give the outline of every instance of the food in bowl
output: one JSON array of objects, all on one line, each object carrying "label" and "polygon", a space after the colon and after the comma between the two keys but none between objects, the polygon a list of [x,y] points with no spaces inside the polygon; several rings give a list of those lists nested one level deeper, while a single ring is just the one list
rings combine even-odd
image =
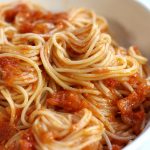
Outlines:
[{"label": "food in bowl", "polygon": [[97,16],[94,11],[82,8],[72,10],[67,12],[53,13],[34,4],[22,3],[17,2],[2,5],[0,11],[0,93],[0,139],[1,149],[12,150],[32,150],[36,149],[45,150],[88,150],[111,149],[116,150],[121,149],[127,144],[137,137],[137,136],[143,129],[147,121],[147,117],[148,107],[150,103],[149,98],[150,91],[149,70],[147,63],[147,59],[141,53],[138,47],[132,46],[127,49],[121,46],[114,40],[110,34],[108,24],[105,18]]}]

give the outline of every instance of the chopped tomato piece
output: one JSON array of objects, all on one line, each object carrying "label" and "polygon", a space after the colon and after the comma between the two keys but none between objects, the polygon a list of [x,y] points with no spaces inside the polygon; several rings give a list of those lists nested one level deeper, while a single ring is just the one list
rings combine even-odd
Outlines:
[{"label": "chopped tomato piece", "polygon": [[2,145],[0,145],[0,150],[6,150],[4,146]]},{"label": "chopped tomato piece", "polygon": [[112,150],[121,150],[121,146],[117,145],[112,145]]},{"label": "chopped tomato piece", "polygon": [[31,130],[28,130],[21,138],[19,142],[19,147],[20,149],[18,150],[35,150],[34,144],[35,146],[35,141],[32,133]]},{"label": "chopped tomato piece", "polygon": [[0,58],[0,69],[1,77],[7,84],[11,85],[15,77],[17,77],[17,76],[20,71],[20,69],[18,67],[18,62],[20,62],[16,59],[11,57],[4,57]]},{"label": "chopped tomato piece", "polygon": [[146,80],[142,78],[137,74],[134,74],[134,75],[130,77],[128,83],[129,81],[129,84],[133,86],[133,87],[138,85],[142,83],[146,83]]},{"label": "chopped tomato piece", "polygon": [[145,112],[143,110],[133,113],[133,122],[134,126],[133,129],[136,134],[139,134],[141,131],[141,124],[142,124],[145,117]]},{"label": "chopped tomato piece", "polygon": [[84,103],[80,97],[78,93],[70,91],[60,91],[58,92],[51,97],[47,99],[47,105],[51,106],[55,106],[59,108],[61,108],[65,110],[70,112],[74,112],[78,111],[84,107]]},{"label": "chopped tomato piece", "polygon": [[115,88],[119,86],[120,85],[119,81],[115,80],[117,79],[108,78],[110,79],[105,79],[104,82],[105,85],[111,88]]},{"label": "chopped tomato piece", "polygon": [[1,122],[0,123],[0,143],[5,142],[8,140],[15,134],[16,130],[15,126],[12,125],[8,122],[3,121]]},{"label": "chopped tomato piece", "polygon": [[[19,4],[13,8],[6,11],[4,15],[5,15],[5,19],[7,22],[15,24],[15,25],[18,29],[20,33],[26,33],[31,32],[40,33],[44,33],[49,32],[52,28],[46,25],[45,23],[51,23],[62,28],[63,28],[64,24],[63,24],[62,20],[67,19],[67,13],[61,12],[63,13],[57,13],[53,14],[50,12],[45,12],[37,10],[33,10],[28,7],[27,5],[23,4]],[[38,30],[40,31],[37,31]]]},{"label": "chopped tomato piece", "polygon": [[134,131],[138,134],[140,132],[140,128],[143,121],[144,117],[145,116],[143,111],[139,110],[141,111],[136,112],[133,110],[139,107],[146,99],[147,96],[150,92],[150,86],[147,86],[146,83],[141,83],[137,88],[135,92],[131,93],[128,97],[122,99],[117,102],[118,107],[121,113],[122,118],[124,122],[128,124],[133,126],[134,127]]},{"label": "chopped tomato piece", "polygon": [[27,5],[23,4],[20,4],[18,5],[13,8],[6,11],[5,12],[4,16],[5,14],[5,20],[10,23],[14,22],[15,18],[19,11],[20,12],[24,12],[28,10],[28,9]]}]

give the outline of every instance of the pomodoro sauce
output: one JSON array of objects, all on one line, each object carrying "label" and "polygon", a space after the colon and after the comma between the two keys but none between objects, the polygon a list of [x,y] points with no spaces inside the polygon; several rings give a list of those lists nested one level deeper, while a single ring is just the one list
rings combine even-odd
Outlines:
[{"label": "pomodoro sauce", "polygon": [[[4,12],[5,19],[7,22],[12,23],[17,27],[18,31],[18,32],[23,33],[27,33],[31,32],[36,33],[46,33],[52,29],[54,28],[53,25],[55,26],[60,26],[58,27],[62,28],[64,27],[63,20],[67,20],[68,16],[67,17],[67,13],[62,12],[60,13],[56,13],[54,14],[48,11],[45,12],[41,10],[33,10],[26,5],[24,4],[19,4],[13,8],[8,10]],[[52,25],[52,26],[47,25],[46,23],[51,23]]]}]

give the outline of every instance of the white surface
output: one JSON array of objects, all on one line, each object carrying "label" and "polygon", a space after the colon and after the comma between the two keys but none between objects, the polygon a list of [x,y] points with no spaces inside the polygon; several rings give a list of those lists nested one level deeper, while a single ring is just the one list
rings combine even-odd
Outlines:
[{"label": "white surface", "polygon": [[[109,21],[113,27],[112,28],[112,29],[115,33],[116,37],[118,35],[119,39],[118,40],[126,46],[128,46],[132,43],[138,45],[141,49],[141,50],[145,55],[147,57],[150,59],[150,11],[147,9],[150,8],[150,0],[137,0],[141,2],[139,3],[135,2],[137,1],[131,0],[32,0],[38,3],[40,3],[48,9],[56,11],[57,10],[62,11],[60,10],[65,10],[74,7],[86,7],[94,10],[98,13],[97,14],[105,16]],[[125,148],[123,149],[126,150],[150,150],[150,126],[149,124],[149,128],[144,131],[137,139]],[[11,0],[0,0],[0,2],[5,2]],[[139,4],[143,2],[143,5]],[[146,7],[143,6],[146,5]]]},{"label": "white surface", "polygon": [[150,0],[137,0],[140,2],[144,5],[150,9]]}]

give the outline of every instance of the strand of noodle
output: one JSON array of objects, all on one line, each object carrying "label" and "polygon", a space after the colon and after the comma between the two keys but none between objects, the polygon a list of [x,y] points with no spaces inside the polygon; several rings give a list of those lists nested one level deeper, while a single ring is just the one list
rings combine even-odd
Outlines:
[{"label": "strand of noodle", "polygon": [[116,132],[114,130],[107,119],[103,116],[98,108],[88,101],[89,107],[88,105],[89,108],[97,118],[101,120],[108,129],[113,133]]},{"label": "strand of noodle", "polygon": [[4,29],[2,27],[0,30],[0,43],[1,45],[5,43],[6,41],[6,37],[4,31]]},{"label": "strand of noodle", "polygon": [[44,92],[48,91],[51,95],[52,94],[55,92],[49,87],[44,87],[41,91],[36,101],[36,107],[39,108],[40,108],[40,102],[41,96]]},{"label": "strand of noodle", "polygon": [[[29,119],[31,123],[32,122],[35,120],[33,119],[37,117],[36,116],[40,115],[44,115],[50,118],[52,119],[50,120],[54,120],[50,123],[56,124],[54,125],[60,128],[65,129],[66,128],[67,129],[69,124],[70,127],[70,123],[64,116],[57,114],[51,110],[51,111],[46,109],[44,110],[37,110],[33,112]],[[57,119],[60,119],[64,121],[64,123],[63,123],[59,120]],[[65,123],[68,125],[63,124]]]},{"label": "strand of noodle", "polygon": [[[85,67],[97,62],[98,61],[103,58],[100,57],[100,54],[104,52],[100,51],[95,54],[96,55],[91,56],[88,58],[82,60],[78,60],[74,61],[67,59],[66,60],[64,56],[63,58],[63,55],[61,53],[58,55],[62,55],[62,56],[59,56],[59,60],[60,58],[62,62],[64,62],[69,65],[79,65],[80,63],[80,68],[83,67]],[[58,45],[55,39],[56,34],[55,36],[54,34],[52,38],[53,42],[58,49],[62,49],[61,48],[59,44]],[[104,48],[106,47],[102,47],[102,49],[100,49],[105,51],[108,50]]]},{"label": "strand of noodle", "polygon": [[25,132],[23,131],[19,131],[19,132],[14,135],[14,136],[9,139],[5,145],[5,148],[8,149],[10,145],[11,146],[13,143],[13,142],[18,140],[20,136]]},{"label": "strand of noodle", "polygon": [[102,81],[99,81],[97,85],[100,91],[101,89],[102,93],[105,93],[103,94],[107,96],[105,97],[109,97],[111,99],[115,99],[114,95],[112,93],[109,89],[110,88],[108,88],[104,85]]},{"label": "strand of noodle", "polygon": [[112,133],[108,131],[106,131],[106,134],[112,138],[120,141],[127,141],[131,140],[135,138],[135,135],[127,136],[122,137],[122,136]]},{"label": "strand of noodle", "polygon": [[112,145],[107,135],[107,133],[106,135],[104,131],[103,136],[108,146],[108,149],[111,150],[112,150]]},{"label": "strand of noodle", "polygon": [[88,68],[84,69],[80,70],[82,69],[78,69],[64,68],[56,68],[54,69],[58,72],[65,72],[78,73],[78,74],[93,72],[99,70],[99,71],[107,69],[111,71],[112,69],[112,71],[115,70],[120,70],[126,67],[127,65],[126,59],[123,57],[118,56],[118,58],[116,55],[116,59],[118,59],[118,61],[122,61],[122,65],[121,66],[109,67],[101,67],[97,66],[95,67],[94,65],[94,68]]},{"label": "strand of noodle", "polygon": [[82,118],[78,123],[73,126],[73,128],[75,129],[75,133],[76,132],[80,130],[86,126],[89,122],[92,116],[92,114],[88,109],[84,109],[84,114]]},{"label": "strand of noodle", "polygon": [[137,61],[130,57],[127,57],[127,61],[128,61],[133,64],[132,65],[130,68],[128,68],[120,70],[116,71],[118,70],[114,70],[110,72],[106,72],[105,74],[105,72],[102,74],[85,74],[87,75],[83,74],[79,74],[78,77],[74,76],[74,79],[78,78],[78,80],[87,80],[85,81],[92,80],[101,80],[114,77],[120,77],[129,76],[135,74],[138,70],[139,63],[138,65]]},{"label": "strand of noodle", "polygon": [[11,112],[10,117],[11,115],[10,119],[10,123],[13,124],[15,119],[16,110],[15,105],[8,90],[6,89],[2,89],[1,92],[2,94],[8,102],[10,106]]},{"label": "strand of noodle", "polygon": [[46,55],[44,58],[44,54],[42,50],[41,50],[40,54],[42,62],[45,68],[45,69],[50,76],[60,85],[65,89],[76,91],[82,92],[81,91],[86,93],[86,92],[90,93],[99,94],[99,92],[97,91],[85,89],[82,90],[82,89],[77,90],[67,85],[56,76],[55,75],[52,70],[53,70],[52,66],[49,64]]},{"label": "strand of noodle", "polygon": [[147,58],[144,57],[136,54],[134,50],[133,46],[129,48],[129,52],[130,56],[134,57],[138,62],[142,64],[146,64],[147,60],[148,62]]},{"label": "strand of noodle", "polygon": [[[70,137],[69,139],[71,138],[71,142],[70,139],[68,142],[68,140],[64,140],[57,142],[59,141],[54,141],[50,144],[52,145],[46,145],[48,146],[47,148],[45,147],[44,146],[40,141],[36,135],[35,137],[40,145],[41,145],[42,148],[46,150],[47,149],[58,150],[56,149],[67,150],[78,150],[82,149],[88,145],[90,145],[92,143],[101,139],[101,134],[100,134],[95,135],[95,133],[103,132],[102,131],[101,127],[95,126],[92,127],[90,127],[86,129],[83,129],[83,131],[81,131],[73,136],[72,138]],[[79,142],[79,138],[76,137],[78,137],[84,133],[85,133],[90,136],[89,137],[87,140],[87,141],[84,142],[79,145],[80,144],[75,144],[77,141],[77,143]],[[80,138],[80,140],[84,140],[82,139]],[[85,137],[80,136],[83,138]],[[94,135],[89,135],[92,134]]]},{"label": "strand of noodle", "polygon": [[42,81],[42,77],[41,72],[39,68],[36,64],[36,63],[31,60],[28,58],[24,57],[20,55],[11,54],[7,53],[2,53],[4,54],[0,54],[0,57],[12,57],[20,59],[27,62],[28,63],[32,65],[35,69],[37,73],[38,78],[37,85],[36,89],[35,89],[34,93],[30,98],[27,104],[24,108],[21,115],[21,119],[23,124],[27,126],[31,125],[25,120],[25,116],[28,108],[30,105],[34,100],[39,92],[41,88]]},{"label": "strand of noodle", "polygon": [[25,107],[28,101],[28,95],[26,91],[23,87],[19,86],[14,87],[19,90],[22,94],[24,98],[24,100],[22,104],[15,104],[16,108],[21,108]]},{"label": "strand of noodle", "polygon": [[127,82],[123,82],[124,87],[126,87],[131,93],[135,91],[134,90],[132,86]]}]

